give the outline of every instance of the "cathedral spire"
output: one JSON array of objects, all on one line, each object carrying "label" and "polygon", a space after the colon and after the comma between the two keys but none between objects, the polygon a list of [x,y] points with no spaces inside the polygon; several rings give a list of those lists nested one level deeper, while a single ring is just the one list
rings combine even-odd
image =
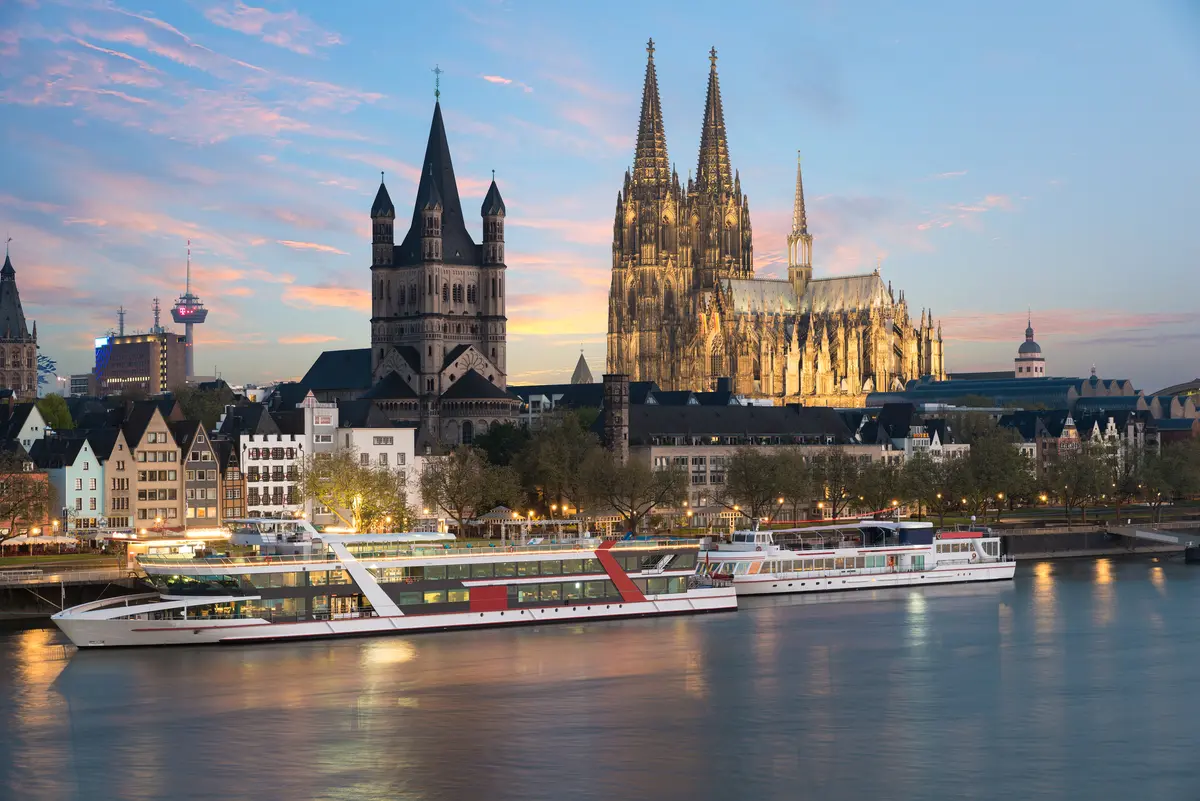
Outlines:
[{"label": "cathedral spire", "polygon": [[801,161],[799,151],[797,151],[797,167],[792,230],[787,239],[788,249],[789,273],[793,283],[811,281],[812,261],[812,236],[808,233],[806,209],[803,190]]},{"label": "cathedral spire", "polygon": [[647,44],[647,62],[634,165],[634,182],[644,184],[667,184],[670,179],[670,169],[654,60],[654,44],[651,38]]},{"label": "cathedral spire", "polygon": [[699,188],[710,191],[731,191],[733,186],[719,82],[716,66],[717,52],[714,46],[709,53],[710,68],[697,172],[697,184]]}]

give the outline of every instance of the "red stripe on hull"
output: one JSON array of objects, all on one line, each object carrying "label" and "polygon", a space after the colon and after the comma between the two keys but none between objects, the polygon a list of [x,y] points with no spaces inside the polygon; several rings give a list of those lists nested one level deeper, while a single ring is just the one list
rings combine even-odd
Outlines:
[{"label": "red stripe on hull", "polygon": [[643,602],[647,599],[616,561],[610,550],[615,544],[614,539],[603,542],[595,551],[597,558],[608,576],[621,595],[623,601],[627,603]]}]

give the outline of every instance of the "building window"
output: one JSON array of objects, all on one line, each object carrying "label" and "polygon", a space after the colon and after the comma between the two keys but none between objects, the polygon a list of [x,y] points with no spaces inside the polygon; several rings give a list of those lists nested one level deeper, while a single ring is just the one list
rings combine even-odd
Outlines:
[{"label": "building window", "polygon": [[401,452],[396,454],[396,463],[398,466],[402,466],[406,464],[406,454]]},{"label": "building window", "polygon": [[363,466],[369,466],[370,462],[370,453],[360,453],[360,464]]},{"label": "building window", "polygon": [[94,496],[89,499],[89,511],[97,511],[97,500]]},{"label": "building window", "polygon": [[379,453],[379,466],[384,467],[388,466],[388,457],[387,453]]},{"label": "building window", "polygon": [[89,490],[93,491],[97,490],[97,479],[93,478],[89,480]]},{"label": "building window", "polygon": [[464,421],[462,425],[462,444],[469,445],[473,443],[474,433],[474,425],[469,421]]},{"label": "building window", "polygon": [[75,479],[75,491],[81,491],[83,487],[82,479]]},{"label": "building window", "polygon": [[442,298],[443,302],[449,302],[449,285],[444,282],[442,289]]},{"label": "building window", "polygon": [[373,439],[373,445],[378,446],[382,446],[386,445],[389,446],[394,444],[394,438],[391,436],[375,436]]}]

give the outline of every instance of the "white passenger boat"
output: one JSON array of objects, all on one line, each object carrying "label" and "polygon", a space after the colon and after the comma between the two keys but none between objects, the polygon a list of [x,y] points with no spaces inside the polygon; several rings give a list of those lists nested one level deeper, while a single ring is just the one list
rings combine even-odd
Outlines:
[{"label": "white passenger boat", "polygon": [[1016,562],[1002,554],[1000,538],[985,528],[937,533],[936,538],[931,522],[860,521],[772,531],[739,531],[732,534],[730,543],[721,543],[701,553],[697,574],[731,582],[739,595],[800,593],[1013,579]]},{"label": "white passenger boat", "polygon": [[695,575],[699,544],[684,540],[581,540],[512,546],[414,541],[414,534],[319,535],[308,526],[295,526],[293,530],[242,535],[258,547],[256,556],[142,557],[137,562],[157,592],[102,600],[70,608],[53,616],[53,620],[76,646],[87,647],[228,643],[359,635],[393,634],[487,626],[561,622],[733,610],[737,599],[729,584]]}]

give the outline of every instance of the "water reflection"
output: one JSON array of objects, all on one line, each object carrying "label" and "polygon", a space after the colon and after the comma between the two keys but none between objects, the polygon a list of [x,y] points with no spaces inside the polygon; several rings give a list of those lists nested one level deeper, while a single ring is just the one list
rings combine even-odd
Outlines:
[{"label": "water reflection", "polygon": [[[0,798],[506,799],[511,798],[859,798],[1194,797],[1190,749],[1200,736],[1200,697],[1190,689],[1200,652],[1200,624],[1191,611],[1200,594],[1200,574],[1180,565],[1115,560],[1022,566],[1014,583],[887,591],[748,604],[739,613],[686,618],[265,646],[69,653],[51,631],[0,634]],[[1164,600],[1168,572],[1173,599]]]}]

